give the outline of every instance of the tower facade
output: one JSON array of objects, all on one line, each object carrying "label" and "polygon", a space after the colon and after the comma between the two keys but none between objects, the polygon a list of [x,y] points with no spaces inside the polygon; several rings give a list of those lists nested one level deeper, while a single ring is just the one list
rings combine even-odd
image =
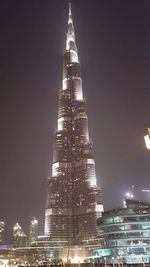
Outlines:
[{"label": "tower facade", "polygon": [[54,144],[52,170],[52,174],[48,179],[48,188],[45,215],[45,235],[49,236],[52,240],[80,240],[92,238],[96,237],[96,219],[102,215],[103,207],[101,197],[101,190],[97,185],[95,170],[95,163],[92,150],[92,145],[89,139],[88,120],[86,102],[83,97],[82,88],[82,83],[79,59],[78,58],[78,52],[75,40],[75,36],[70,4],[69,8],[68,29],[66,40],[66,48],[64,52],[63,63],[63,77],[62,88],[59,92],[58,103],[58,128],[54,138]]}]

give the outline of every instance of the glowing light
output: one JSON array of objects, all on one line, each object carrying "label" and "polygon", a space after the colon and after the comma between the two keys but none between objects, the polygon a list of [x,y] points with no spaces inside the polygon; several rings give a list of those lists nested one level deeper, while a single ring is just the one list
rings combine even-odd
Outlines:
[{"label": "glowing light", "polygon": [[80,91],[79,89],[76,93],[76,100],[79,100],[77,101],[82,100],[83,100],[83,97],[81,89]]},{"label": "glowing light", "polygon": [[50,228],[51,225],[49,220],[50,216],[51,214],[52,216],[52,209],[46,209],[45,212],[45,235],[48,236],[51,229]]},{"label": "glowing light", "polygon": [[127,198],[132,199],[134,198],[134,196],[131,192],[127,192],[126,195]]},{"label": "glowing light", "polygon": [[66,90],[67,88],[67,84],[68,78],[64,78],[63,83],[63,90]]},{"label": "glowing light", "polygon": [[52,164],[52,169],[58,168],[59,166],[59,162],[56,162]]},{"label": "glowing light", "polygon": [[68,24],[72,23],[70,24],[72,24],[73,20],[72,22],[72,17],[69,16]]},{"label": "glowing light", "polygon": [[35,219],[30,223],[33,225],[38,224],[38,220],[36,219]]},{"label": "glowing light", "polygon": [[67,262],[67,258],[63,258],[63,260],[66,264]]},{"label": "glowing light", "polygon": [[82,258],[78,256],[73,257],[75,258],[71,258],[71,263],[82,263],[83,262],[83,258]]},{"label": "glowing light", "polygon": [[87,159],[87,163],[90,164],[94,164],[95,166],[95,162],[94,159],[89,159],[91,158]]},{"label": "glowing light", "polygon": [[76,51],[72,50],[70,50],[71,54],[70,52],[70,59],[72,63],[74,62],[78,62],[78,56]]},{"label": "glowing light", "polygon": [[96,177],[94,178],[92,178],[88,180],[89,182],[89,186],[91,187],[95,187],[96,185]]},{"label": "glowing light", "polygon": [[69,2],[69,14],[71,17],[71,2]]},{"label": "glowing light", "polygon": [[52,164],[52,176],[54,176],[54,177],[58,175],[58,169],[60,165],[59,166],[59,162],[56,162]]},{"label": "glowing light", "polygon": [[69,117],[60,117],[58,120],[58,131],[62,131],[64,128],[64,121],[70,122],[71,120],[71,118]]},{"label": "glowing light", "polygon": [[150,149],[150,139],[149,135],[145,135],[147,136],[144,136],[146,147],[149,151]]},{"label": "glowing light", "polygon": [[52,209],[46,209],[45,211],[45,215],[48,216],[52,214]]},{"label": "glowing light", "polygon": [[58,119],[58,123],[62,122],[66,119],[63,117],[62,117]]},{"label": "glowing light", "polygon": [[103,212],[104,210],[104,206],[101,204],[97,204],[95,210],[95,211],[99,212]]},{"label": "glowing light", "polygon": [[71,34],[69,34],[67,38],[67,44],[71,43],[69,42],[74,42],[74,36]]},{"label": "glowing light", "polygon": [[75,44],[75,39],[73,35],[74,34],[70,34],[67,36],[66,49],[69,50],[70,48],[70,42],[74,42]]}]

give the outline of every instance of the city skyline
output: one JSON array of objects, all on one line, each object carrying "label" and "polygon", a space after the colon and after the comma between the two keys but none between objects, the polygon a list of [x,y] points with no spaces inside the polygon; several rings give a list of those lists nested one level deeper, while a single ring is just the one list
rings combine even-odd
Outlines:
[{"label": "city skyline", "polygon": [[[53,131],[56,127],[57,107],[57,93],[61,86],[61,59],[64,47],[66,27],[66,17],[68,5],[68,1],[45,2],[41,4],[34,1],[23,1],[20,5],[19,1],[2,3],[1,30],[2,34],[1,53],[1,120],[2,124],[0,161],[1,165],[1,190],[0,199],[2,204],[1,220],[6,221],[9,227],[18,221],[25,226],[32,216],[36,216],[43,225],[46,187],[46,181],[52,159],[52,147]],[[145,5],[139,1],[134,2],[127,1],[121,5],[118,1],[102,1],[98,3],[94,1],[72,1],[73,11],[80,59],[82,66],[83,85],[88,107],[90,135],[94,145],[94,151],[96,162],[96,169],[97,177],[101,177],[104,203],[106,208],[116,205],[121,202],[123,188],[123,184],[129,186],[134,183],[137,188],[148,187],[149,167],[149,155],[145,148],[143,137],[147,128],[150,124],[148,103],[149,93],[144,84],[144,61],[143,57],[145,52],[144,27],[146,16]],[[23,215],[24,211],[27,215],[25,220]]]}]

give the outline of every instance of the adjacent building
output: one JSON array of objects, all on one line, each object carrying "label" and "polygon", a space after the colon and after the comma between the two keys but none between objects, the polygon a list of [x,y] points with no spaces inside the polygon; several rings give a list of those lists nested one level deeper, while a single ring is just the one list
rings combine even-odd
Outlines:
[{"label": "adjacent building", "polygon": [[1,244],[4,240],[5,224],[3,221],[0,221],[0,242]]},{"label": "adjacent building", "polygon": [[104,213],[102,217],[98,219],[98,235],[103,241],[102,248],[99,248],[96,252],[97,256],[101,262],[116,263],[120,263],[124,262],[129,264],[134,263],[150,263],[150,203],[148,203],[127,199],[126,202],[126,208],[121,208],[110,210]]},{"label": "adjacent building", "polygon": [[65,241],[65,240],[73,242],[75,240],[91,239],[96,237],[96,226],[97,218],[101,216],[103,208],[101,193],[101,188],[97,186],[97,182],[95,170],[95,161],[93,155],[92,145],[89,136],[87,107],[86,102],[83,96],[82,85],[81,70],[75,38],[74,27],[70,4],[69,8],[68,29],[66,39],[66,45],[63,58],[63,75],[62,88],[58,94],[58,126],[57,131],[55,134],[52,169],[52,175],[48,179],[47,198],[45,214],[45,235],[50,237],[53,240]]},{"label": "adjacent building", "polygon": [[27,237],[23,231],[23,230],[19,223],[16,223],[13,228],[13,241],[14,247],[22,247],[26,246],[27,242]]},{"label": "adjacent building", "polygon": [[29,228],[29,245],[30,245],[37,240],[38,234],[38,221],[34,216],[31,220]]}]

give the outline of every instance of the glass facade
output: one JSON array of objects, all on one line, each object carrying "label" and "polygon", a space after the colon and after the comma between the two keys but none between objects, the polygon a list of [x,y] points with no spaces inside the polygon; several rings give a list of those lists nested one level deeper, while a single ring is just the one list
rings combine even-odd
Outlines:
[{"label": "glass facade", "polygon": [[[110,250],[110,254],[106,261],[112,262],[113,257],[116,262],[120,261],[128,263],[135,263],[150,262],[150,204],[145,203],[132,200],[127,200],[127,207],[109,211],[104,213],[102,217],[98,219],[98,236],[104,239],[105,243],[102,249],[98,250],[97,253],[99,256],[106,253],[104,252]],[[104,262],[104,257],[100,259]]]},{"label": "glass facade", "polygon": [[93,156],[92,146],[89,139],[88,124],[88,119],[86,103],[83,97],[82,88],[82,83],[80,65],[78,57],[78,53],[75,40],[73,21],[70,7],[69,11],[68,28],[66,43],[66,48],[63,59],[63,77],[62,88],[59,92],[58,101],[58,128],[54,138],[54,145],[52,171],[52,175],[48,179],[48,188],[45,215],[45,235],[50,237],[53,240],[71,240],[92,238],[96,237],[97,218],[102,215],[103,207],[101,197],[101,189],[97,186],[95,170],[95,162]]}]

